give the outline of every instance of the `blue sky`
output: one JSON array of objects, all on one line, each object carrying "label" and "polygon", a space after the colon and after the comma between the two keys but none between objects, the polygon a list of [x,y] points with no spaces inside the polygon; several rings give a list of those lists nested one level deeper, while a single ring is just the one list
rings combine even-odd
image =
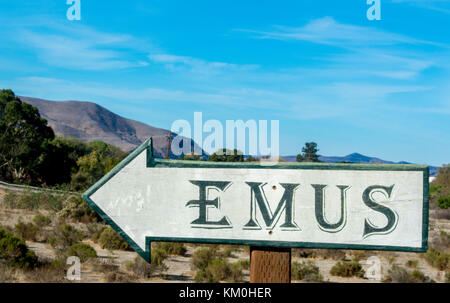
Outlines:
[{"label": "blue sky", "polygon": [[232,120],[280,120],[280,154],[285,155],[297,154],[305,142],[316,141],[322,155],[343,155],[356,152],[389,160],[438,165],[450,162],[450,0],[381,0],[381,21],[370,21],[365,17],[368,6],[365,0],[241,1],[127,1],[81,0],[81,21],[70,21],[65,17],[68,6],[65,0],[38,1],[0,0],[1,35],[0,60],[0,88],[12,88],[17,94],[54,100],[79,100],[95,102],[123,116],[168,130],[176,119],[193,120],[193,111],[202,111],[203,119]]}]

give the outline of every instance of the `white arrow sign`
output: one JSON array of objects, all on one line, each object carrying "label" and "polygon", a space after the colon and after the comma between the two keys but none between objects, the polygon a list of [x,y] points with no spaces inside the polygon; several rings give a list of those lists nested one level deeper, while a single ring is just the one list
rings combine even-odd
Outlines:
[{"label": "white arrow sign", "polygon": [[394,250],[424,252],[427,248],[428,218],[428,167],[415,165],[381,165],[302,163],[280,163],[270,166],[253,163],[227,163],[154,159],[152,155],[151,139],[149,139],[126,158],[85,193],[82,198],[109,224],[146,260],[150,260],[150,241],[168,241],[236,244],[266,246],[320,248]]}]

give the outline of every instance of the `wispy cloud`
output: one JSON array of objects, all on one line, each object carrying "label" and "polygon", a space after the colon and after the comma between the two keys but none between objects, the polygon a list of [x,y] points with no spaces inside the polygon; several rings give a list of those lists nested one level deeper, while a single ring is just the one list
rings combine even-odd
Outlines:
[{"label": "wispy cloud", "polygon": [[[13,81],[17,90],[21,94],[38,97],[44,95],[59,100],[64,100],[64,96],[68,95],[86,101],[92,101],[106,99],[112,102],[123,103],[125,99],[127,106],[135,107],[145,105],[166,103],[173,104],[193,104],[201,106],[215,104],[220,105],[222,109],[235,110],[270,110],[272,114],[296,120],[306,120],[349,116],[382,106],[384,100],[394,94],[401,93],[415,93],[431,89],[431,87],[419,86],[380,85],[367,83],[335,82],[328,84],[318,84],[304,90],[287,92],[280,90],[256,88],[211,87],[208,91],[201,91],[166,89],[155,87],[129,88],[94,82],[77,82],[54,78],[36,77],[25,77]],[[2,82],[3,87],[9,87],[10,83]]]},{"label": "wispy cloud", "polygon": [[159,64],[163,64],[167,68],[171,70],[177,70],[186,68],[195,73],[209,75],[216,74],[225,71],[239,71],[250,70],[254,69],[258,67],[257,65],[239,65],[231,63],[212,61],[208,61],[192,57],[186,56],[179,56],[170,54],[162,53],[152,53],[147,57],[154,63]]},{"label": "wispy cloud", "polygon": [[87,26],[80,24],[71,24],[70,26],[64,23],[46,22],[37,25],[21,24],[11,30],[9,39],[21,44],[26,45],[29,51],[35,52],[38,58],[48,65],[78,70],[105,70],[144,66],[148,65],[146,54],[149,50],[144,50],[145,41],[139,41],[135,38],[129,35],[121,34],[115,34],[99,31]]},{"label": "wispy cloud", "polygon": [[341,76],[350,75],[357,78],[362,76],[369,77],[387,78],[397,80],[408,80],[413,79],[419,75],[424,71],[432,67],[437,65],[436,61],[441,59],[424,54],[417,53],[411,50],[407,51],[395,51],[390,49],[360,48],[344,53],[329,56],[325,61],[329,62],[331,67],[337,71],[334,75],[340,74]]},{"label": "wispy cloud", "polygon": [[[334,52],[330,49],[317,60],[317,67],[309,70],[313,76],[321,74],[325,78],[338,77],[352,77],[356,79],[362,77],[376,77],[381,79],[408,80],[414,79],[426,70],[437,65],[436,61],[441,59],[438,54],[448,50],[450,46],[430,41],[426,41],[368,26],[363,26],[341,23],[330,17],[324,17],[315,19],[300,27],[275,26],[269,31],[241,29],[241,31],[253,34],[253,38],[260,39],[273,39],[287,41],[300,41],[331,46],[341,49]],[[422,50],[428,48],[434,50],[433,55]]]},{"label": "wispy cloud", "polygon": [[447,14],[450,14],[450,0],[392,0],[390,1],[394,3],[398,3],[402,4],[403,3],[419,7],[425,9],[431,10]]},{"label": "wispy cloud", "polygon": [[335,20],[331,17],[322,17],[324,18],[314,19],[307,24],[301,27],[297,27],[275,26],[273,30],[267,31],[243,29],[238,30],[255,34],[257,38],[266,39],[293,40],[299,40],[322,44],[344,47],[357,47],[362,46],[366,47],[373,46],[380,46],[400,44],[428,44],[437,45],[434,42],[419,40],[406,36],[388,32],[372,27],[359,26],[340,23]]},{"label": "wispy cloud", "polygon": [[[293,119],[317,119],[329,117],[345,116],[368,111],[368,103],[380,109],[390,97],[397,94],[411,94],[434,90],[432,86],[415,81],[424,71],[437,65],[438,58],[411,49],[391,48],[396,45],[425,43],[431,45],[435,44],[372,28],[339,23],[328,17],[314,20],[303,26],[295,28],[279,27],[272,33],[256,31],[258,38],[292,40],[299,40],[342,47],[345,51],[329,52],[315,59],[315,63],[307,67],[291,65],[287,68],[277,69],[256,65],[237,64],[169,53],[153,47],[129,35],[104,33],[85,26],[67,26],[45,25],[53,31],[41,31],[27,25],[22,28],[21,39],[38,51],[40,58],[50,64],[67,68],[93,70],[116,69],[149,65],[149,70],[158,65],[174,73],[167,73],[157,69],[150,77],[157,77],[162,74],[174,85],[161,84],[136,88],[122,87],[107,83],[57,79],[42,76],[21,78],[2,83],[5,87],[15,87],[23,94],[34,96],[54,96],[58,99],[75,98],[87,100],[106,99],[138,104],[158,103],[206,105],[217,104],[222,108],[263,110]],[[41,93],[43,86],[47,94]],[[142,61],[135,58],[141,57]]]}]

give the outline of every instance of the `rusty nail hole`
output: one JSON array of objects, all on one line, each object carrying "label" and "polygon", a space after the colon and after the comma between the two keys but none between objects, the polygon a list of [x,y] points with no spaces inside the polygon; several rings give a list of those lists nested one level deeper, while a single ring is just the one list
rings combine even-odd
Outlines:
[{"label": "rusty nail hole", "polygon": [[276,190],[276,186],[274,184],[272,187],[273,190]]},{"label": "rusty nail hole", "polygon": [[272,233],[271,229],[268,233],[269,233],[270,236]]}]

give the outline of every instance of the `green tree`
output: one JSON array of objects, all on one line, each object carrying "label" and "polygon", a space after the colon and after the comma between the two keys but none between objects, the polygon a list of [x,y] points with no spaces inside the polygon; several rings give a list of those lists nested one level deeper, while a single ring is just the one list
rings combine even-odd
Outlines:
[{"label": "green tree", "polygon": [[255,157],[251,155],[249,155],[246,159],[245,161],[248,162],[258,162],[260,161],[259,158]]},{"label": "green tree", "polygon": [[236,149],[232,151],[224,148],[222,150],[218,150],[218,151],[209,156],[208,161],[219,162],[244,162],[244,157],[242,153]]},{"label": "green tree", "polygon": [[29,250],[24,240],[15,236],[12,234],[0,229],[0,263],[5,263],[10,266],[14,267],[18,267],[26,269],[32,269],[38,265],[38,259],[33,251]]},{"label": "green tree", "polygon": [[66,184],[71,182],[71,175],[77,167],[77,157],[74,156],[74,146],[68,142],[61,138],[57,137],[51,141],[47,140],[41,145],[42,151],[38,168],[40,178],[42,183],[49,185]]},{"label": "green tree", "polygon": [[297,162],[320,162],[319,159],[319,155],[316,153],[320,150],[317,149],[317,143],[313,142],[307,142],[303,148],[302,149],[302,153],[297,155]]},{"label": "green tree", "polygon": [[434,181],[433,180],[433,185],[441,187],[440,188],[440,193],[444,196],[450,196],[450,164],[446,164],[439,168],[438,173]]},{"label": "green tree", "polygon": [[187,160],[198,161],[202,160],[200,155],[192,153],[184,155],[183,155],[178,158],[181,160]]},{"label": "green tree", "polygon": [[0,91],[0,176],[4,181],[12,182],[40,183],[40,178],[39,167],[45,155],[43,155],[44,145],[55,137],[52,129],[47,125],[47,121],[41,117],[37,108],[22,101],[16,96],[12,90],[5,89]]},{"label": "green tree", "polygon": [[450,165],[448,164],[439,168],[438,173],[436,177],[430,185],[430,196],[432,205],[436,205],[442,209],[446,209],[450,208]]},{"label": "green tree", "polygon": [[90,151],[90,153],[80,157],[76,161],[78,169],[72,176],[71,184],[71,188],[75,190],[84,190],[92,185],[107,173],[122,160],[125,158],[126,154],[118,148],[100,141],[94,141],[87,144]]}]

